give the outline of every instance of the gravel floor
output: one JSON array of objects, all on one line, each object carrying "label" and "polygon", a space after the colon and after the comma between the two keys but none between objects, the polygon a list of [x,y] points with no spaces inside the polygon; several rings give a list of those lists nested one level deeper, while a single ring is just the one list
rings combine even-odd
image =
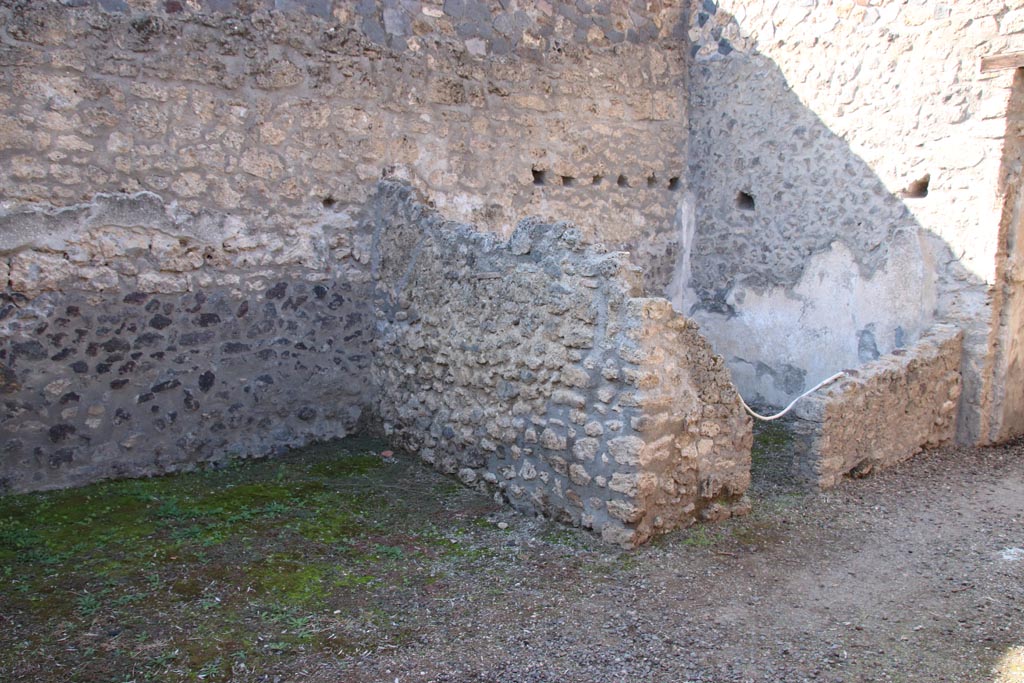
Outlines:
[{"label": "gravel floor", "polygon": [[746,518],[677,533],[630,554],[603,549],[584,534],[562,531],[553,543],[549,525],[503,512],[491,514],[490,523],[510,526],[495,538],[491,565],[461,577],[459,594],[438,599],[413,595],[391,618],[410,626],[411,639],[337,661],[309,660],[301,670],[305,679],[321,681],[699,681],[706,682],[889,681],[1018,683],[1024,674],[1024,443],[989,449],[949,449],[921,454],[906,465],[820,493],[802,492],[786,482],[783,468],[769,456],[761,461],[752,496],[756,512]]},{"label": "gravel floor", "polygon": [[1024,441],[993,449],[949,449],[921,454],[898,468],[847,482],[828,492],[807,492],[788,477],[789,442],[785,424],[758,428],[754,452],[753,512],[745,518],[678,531],[630,553],[604,545],[589,533],[521,516],[419,464],[412,456],[379,457],[383,444],[357,441],[322,445],[276,460],[153,480],[119,482],[7,500],[0,512],[0,681],[43,683],[177,681],[284,682],[570,682],[639,681],[682,683],[845,681],[1024,683]]}]

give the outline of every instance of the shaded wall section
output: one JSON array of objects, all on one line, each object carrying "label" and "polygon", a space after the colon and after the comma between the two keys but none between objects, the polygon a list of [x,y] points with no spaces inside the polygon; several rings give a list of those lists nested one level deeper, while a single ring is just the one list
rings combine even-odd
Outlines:
[{"label": "shaded wall section", "polygon": [[999,209],[991,190],[997,185],[1010,77],[980,74],[980,56],[1021,45],[1024,27],[998,2],[944,3],[794,3],[785,7],[759,0],[690,3],[688,24],[692,52],[689,161],[696,202],[692,236],[684,241],[674,301],[700,324],[730,365],[739,388],[752,400],[781,405],[837,370],[854,367],[911,344],[937,319],[964,329],[963,386],[958,432],[962,441],[986,441],[983,425],[991,411],[988,286],[994,281]]},{"label": "shaded wall section", "polygon": [[141,193],[131,196],[98,195],[94,201],[58,211],[38,207],[0,215],[1,274],[8,283],[0,315],[0,492],[66,487],[104,478],[149,475],[191,468],[199,463],[272,454],[316,440],[345,436],[358,428],[373,404],[369,371],[373,318],[367,268],[351,257],[329,258],[330,226],[324,226],[320,240],[270,254],[246,246],[242,227],[222,215],[177,216],[156,195]]},{"label": "shaded wall section", "polygon": [[606,540],[629,546],[698,519],[718,519],[748,508],[741,497],[750,481],[751,422],[741,407],[722,359],[714,354],[693,323],[674,312],[666,299],[642,298],[638,272],[625,255],[583,245],[579,231],[566,223],[521,222],[508,242],[440,218],[405,185],[383,182],[374,206],[377,233],[374,263],[379,311],[373,364],[385,433],[429,463],[471,485],[497,490],[514,506],[598,531]]}]

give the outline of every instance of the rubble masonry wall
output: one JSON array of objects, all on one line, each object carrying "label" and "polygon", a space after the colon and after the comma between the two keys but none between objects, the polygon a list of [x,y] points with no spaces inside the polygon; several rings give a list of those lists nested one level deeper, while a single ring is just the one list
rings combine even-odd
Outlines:
[{"label": "rubble masonry wall", "polygon": [[923,449],[936,447],[952,441],[956,432],[957,403],[962,389],[960,367],[963,333],[953,325],[937,324],[906,349],[897,350],[851,371],[835,383],[801,401],[796,407],[794,467],[798,476],[822,488],[835,485],[846,474],[864,475],[874,469],[900,463]]},{"label": "rubble masonry wall", "polygon": [[350,255],[327,257],[335,240],[328,227],[305,253],[295,245],[269,253],[252,249],[239,223],[223,216],[177,214],[150,192],[131,195],[97,195],[91,202],[60,210],[34,207],[0,216],[0,249],[19,246],[8,258],[8,288],[0,313],[0,492],[66,487],[105,478],[148,475],[193,468],[198,463],[272,454],[310,441],[345,436],[358,428],[372,407],[369,369],[373,320],[368,268]]},{"label": "rubble masonry wall", "polygon": [[161,473],[231,456],[261,455],[313,440],[346,435],[359,425],[375,402],[368,352],[373,326],[369,264],[372,232],[365,206],[382,174],[411,180],[446,214],[506,236],[523,214],[574,219],[587,228],[586,236],[633,252],[654,289],[671,277],[685,145],[685,73],[679,9],[634,2],[578,7],[560,3],[508,8],[497,2],[403,2],[212,0],[202,2],[2,0],[0,8],[0,441],[5,491],[66,486],[99,478]]},{"label": "rubble masonry wall", "polygon": [[455,474],[466,484],[499,491],[515,506],[596,530],[607,540],[629,546],[700,518],[720,519],[745,506],[740,499],[750,480],[751,421],[742,410],[726,369],[692,322],[674,312],[667,300],[641,298],[637,271],[623,254],[583,245],[579,231],[564,223],[522,222],[508,241],[442,219],[402,184],[383,182],[374,207],[377,229],[374,266],[379,289],[378,320],[373,366],[385,432],[443,472]]},{"label": "rubble masonry wall", "polygon": [[[396,434],[451,470],[453,452],[438,444],[439,366],[385,340],[420,334],[427,323],[400,319],[400,298],[373,314],[374,274],[385,288],[406,286],[379,270],[410,245],[382,249],[382,217],[430,213],[394,189],[370,201],[381,176],[411,182],[437,211],[492,235],[460,234],[473,248],[458,258],[504,259],[504,239],[529,235],[557,217],[581,226],[567,237],[630,253],[650,294],[661,294],[674,277],[674,302],[702,325],[747,394],[780,403],[824,376],[914,344],[937,318],[965,328],[961,438],[976,439],[1001,392],[988,377],[989,321],[985,290],[992,277],[998,214],[977,188],[992,187],[1004,134],[1008,76],[973,73],[979,55],[1019,44],[1021,14],[980,2],[919,11],[920,2],[865,8],[843,0],[796,7],[783,14],[760,0],[693,4],[630,2],[531,3],[319,0],[84,0],[73,2],[0,0],[0,395],[4,487],[21,490],[184,468],[230,455],[254,455],[348,432],[380,408]],[[546,381],[518,388],[536,403],[504,447],[472,417],[447,428],[481,449],[454,470],[505,490],[509,497],[632,542],[701,514],[716,517],[743,491],[743,427],[734,425],[726,375],[695,330],[658,301],[639,299],[641,283],[625,270],[604,280],[558,270],[572,297],[595,297],[612,321],[611,349],[636,344],[645,352],[620,366],[618,379],[600,379],[595,352],[556,338]],[[538,477],[501,477],[495,458],[546,433],[612,448],[604,382],[628,398],[616,400],[649,456],[636,490],[616,491],[643,513],[586,502],[610,490],[613,473],[540,447],[530,462]],[[520,294],[467,260],[455,280],[465,291],[512,306]],[[471,350],[434,343],[466,367],[452,374],[468,396],[484,391]],[[556,314],[563,332],[594,340],[608,322]],[[664,360],[676,381],[636,388],[633,373]],[[527,265],[541,247],[515,255],[528,293],[541,287]],[[541,239],[570,265],[590,263],[568,243]],[[411,404],[374,389],[385,380],[409,383]],[[563,385],[562,367],[583,369],[599,387]],[[480,310],[467,308],[455,324],[492,333]],[[436,234],[410,219],[397,229],[413,235]],[[417,274],[436,297],[436,265]],[[429,386],[403,374],[409,368],[433,378]],[[676,519],[662,504],[687,500]],[[521,216],[541,216],[516,232]]]},{"label": "rubble masonry wall", "polygon": [[0,1],[0,199],[9,205],[44,202],[66,207],[98,193],[150,191],[184,209],[243,215],[256,240],[297,239],[326,213],[351,223],[383,174],[413,181],[445,214],[507,236],[520,218],[532,215],[576,221],[591,238],[633,252],[653,291],[661,293],[670,279],[676,257],[678,205],[685,185],[686,73],[680,8],[631,0],[578,9],[573,3],[524,3],[517,10],[495,0],[426,1],[295,0],[286,3],[255,0],[24,2]]}]

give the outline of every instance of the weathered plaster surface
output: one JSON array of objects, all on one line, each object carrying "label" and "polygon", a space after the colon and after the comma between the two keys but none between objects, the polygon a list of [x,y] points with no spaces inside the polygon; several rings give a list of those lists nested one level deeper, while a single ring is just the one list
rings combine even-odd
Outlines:
[{"label": "weathered plaster surface", "polygon": [[711,312],[702,314],[703,325],[715,334],[715,349],[731,360],[730,366],[738,384],[760,401],[782,406],[813,384],[841,369],[857,367],[895,349],[908,345],[932,320],[937,297],[932,258],[926,258],[918,232],[913,230],[894,235],[889,247],[891,261],[868,277],[862,276],[852,253],[840,242],[833,243],[830,248],[808,259],[800,278],[791,289],[776,288],[761,290],[739,286],[730,291],[725,301],[735,312],[731,315]]},{"label": "weathered plaster surface", "polygon": [[714,344],[730,345],[734,339],[749,340],[724,353],[742,391],[752,399],[781,404],[832,373],[913,342],[936,319],[964,328],[964,387],[959,433],[964,441],[987,440],[983,425],[994,409],[990,395],[988,286],[994,281],[1001,203],[993,190],[998,186],[1012,73],[981,74],[980,57],[1024,48],[1024,24],[998,0],[963,3],[826,1],[813,3],[780,3],[769,0],[724,0],[690,3],[689,37],[692,42],[689,163],[696,202],[694,239],[679,250],[690,255],[688,282],[677,284],[676,302],[700,323]]},{"label": "weathered plaster surface", "polygon": [[668,300],[641,298],[638,273],[623,254],[583,245],[578,230],[564,223],[521,222],[508,242],[444,220],[418,200],[408,186],[384,182],[374,207],[378,233],[375,268],[380,297],[374,368],[385,432],[429,463],[469,484],[499,490],[513,505],[598,531],[607,540],[629,546],[700,518],[718,519],[732,514],[749,482],[751,428],[720,357],[715,356],[692,322],[673,312]]}]

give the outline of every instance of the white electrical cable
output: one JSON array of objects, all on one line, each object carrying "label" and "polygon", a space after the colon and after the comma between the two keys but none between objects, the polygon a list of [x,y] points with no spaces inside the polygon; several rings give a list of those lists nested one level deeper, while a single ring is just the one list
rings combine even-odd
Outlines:
[{"label": "white electrical cable", "polygon": [[787,407],[777,414],[769,416],[762,416],[751,409],[740,395],[739,397],[742,405],[750,415],[757,419],[764,421],[771,421],[782,417],[790,411],[795,405],[799,401],[805,397],[845,375],[846,373],[841,371],[829,377],[794,399]]}]

